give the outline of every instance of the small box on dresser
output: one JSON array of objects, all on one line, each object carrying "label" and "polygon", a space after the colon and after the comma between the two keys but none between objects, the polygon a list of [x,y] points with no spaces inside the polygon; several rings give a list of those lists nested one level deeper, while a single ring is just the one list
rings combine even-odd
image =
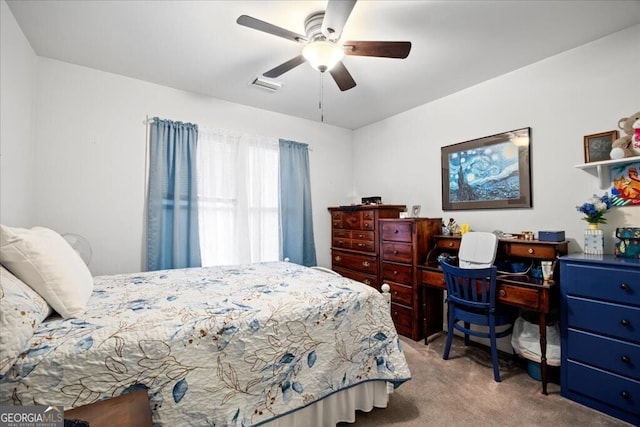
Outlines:
[{"label": "small box on dresser", "polygon": [[581,254],[560,257],[561,291],[561,394],[565,397],[635,425],[640,425],[640,260],[620,258],[610,255],[592,256]]}]

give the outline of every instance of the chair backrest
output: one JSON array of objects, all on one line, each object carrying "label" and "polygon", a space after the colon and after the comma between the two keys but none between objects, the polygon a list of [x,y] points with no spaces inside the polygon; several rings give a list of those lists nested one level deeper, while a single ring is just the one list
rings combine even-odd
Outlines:
[{"label": "chair backrest", "polygon": [[447,289],[447,298],[449,302],[468,308],[474,309],[495,310],[496,294],[496,280],[497,268],[494,266],[483,268],[475,268],[471,269],[456,267],[449,264],[444,260],[440,262],[442,268]]},{"label": "chair backrest", "polygon": [[487,232],[468,232],[463,235],[461,241],[458,255],[460,268],[486,268],[492,266],[496,257],[498,243],[498,239],[495,234]]}]

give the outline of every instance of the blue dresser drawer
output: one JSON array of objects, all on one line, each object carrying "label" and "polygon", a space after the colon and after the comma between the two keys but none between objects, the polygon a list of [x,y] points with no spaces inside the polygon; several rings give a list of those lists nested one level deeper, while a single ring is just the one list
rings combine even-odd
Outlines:
[{"label": "blue dresser drawer", "polygon": [[567,297],[567,328],[580,329],[632,342],[640,343],[640,308],[608,303],[573,297]]},{"label": "blue dresser drawer", "polygon": [[640,381],[640,345],[592,334],[586,332],[568,329],[568,338],[571,343],[567,350],[567,356],[569,359],[581,362],[625,376]]},{"label": "blue dresser drawer", "polygon": [[640,381],[637,381],[610,373],[577,362],[569,361],[562,369],[566,368],[569,381],[568,387],[571,392],[579,394],[612,407],[622,410],[628,413],[630,417],[640,418],[640,385]]},{"label": "blue dresser drawer", "polygon": [[564,272],[566,273],[560,286],[566,287],[566,293],[570,295],[579,296],[630,305],[634,305],[640,307],[640,269],[636,268],[622,266],[618,266],[615,270],[606,266],[578,264],[567,261]]}]

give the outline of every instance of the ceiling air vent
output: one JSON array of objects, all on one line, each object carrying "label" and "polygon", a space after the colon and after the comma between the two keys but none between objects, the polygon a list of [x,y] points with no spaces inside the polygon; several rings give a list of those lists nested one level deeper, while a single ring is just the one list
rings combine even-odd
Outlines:
[{"label": "ceiling air vent", "polygon": [[253,86],[261,88],[269,91],[274,92],[278,91],[281,87],[282,83],[276,81],[264,79],[259,77],[256,77],[251,83]]}]

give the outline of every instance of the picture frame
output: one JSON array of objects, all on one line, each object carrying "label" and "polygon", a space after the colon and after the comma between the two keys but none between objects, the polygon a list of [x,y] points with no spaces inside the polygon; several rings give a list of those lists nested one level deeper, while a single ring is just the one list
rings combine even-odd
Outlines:
[{"label": "picture frame", "polygon": [[458,210],[532,208],[531,173],[530,155],[531,145],[531,128],[527,127],[442,147],[441,148],[442,187],[442,207],[444,211]]},{"label": "picture frame", "polygon": [[611,152],[613,142],[618,138],[618,130],[613,130],[611,131],[603,132],[584,136],[584,157],[585,163],[589,163],[599,161],[610,160],[610,150]]},{"label": "picture frame", "polygon": [[412,208],[412,217],[415,218],[419,217],[421,208],[421,205],[413,205]]}]

